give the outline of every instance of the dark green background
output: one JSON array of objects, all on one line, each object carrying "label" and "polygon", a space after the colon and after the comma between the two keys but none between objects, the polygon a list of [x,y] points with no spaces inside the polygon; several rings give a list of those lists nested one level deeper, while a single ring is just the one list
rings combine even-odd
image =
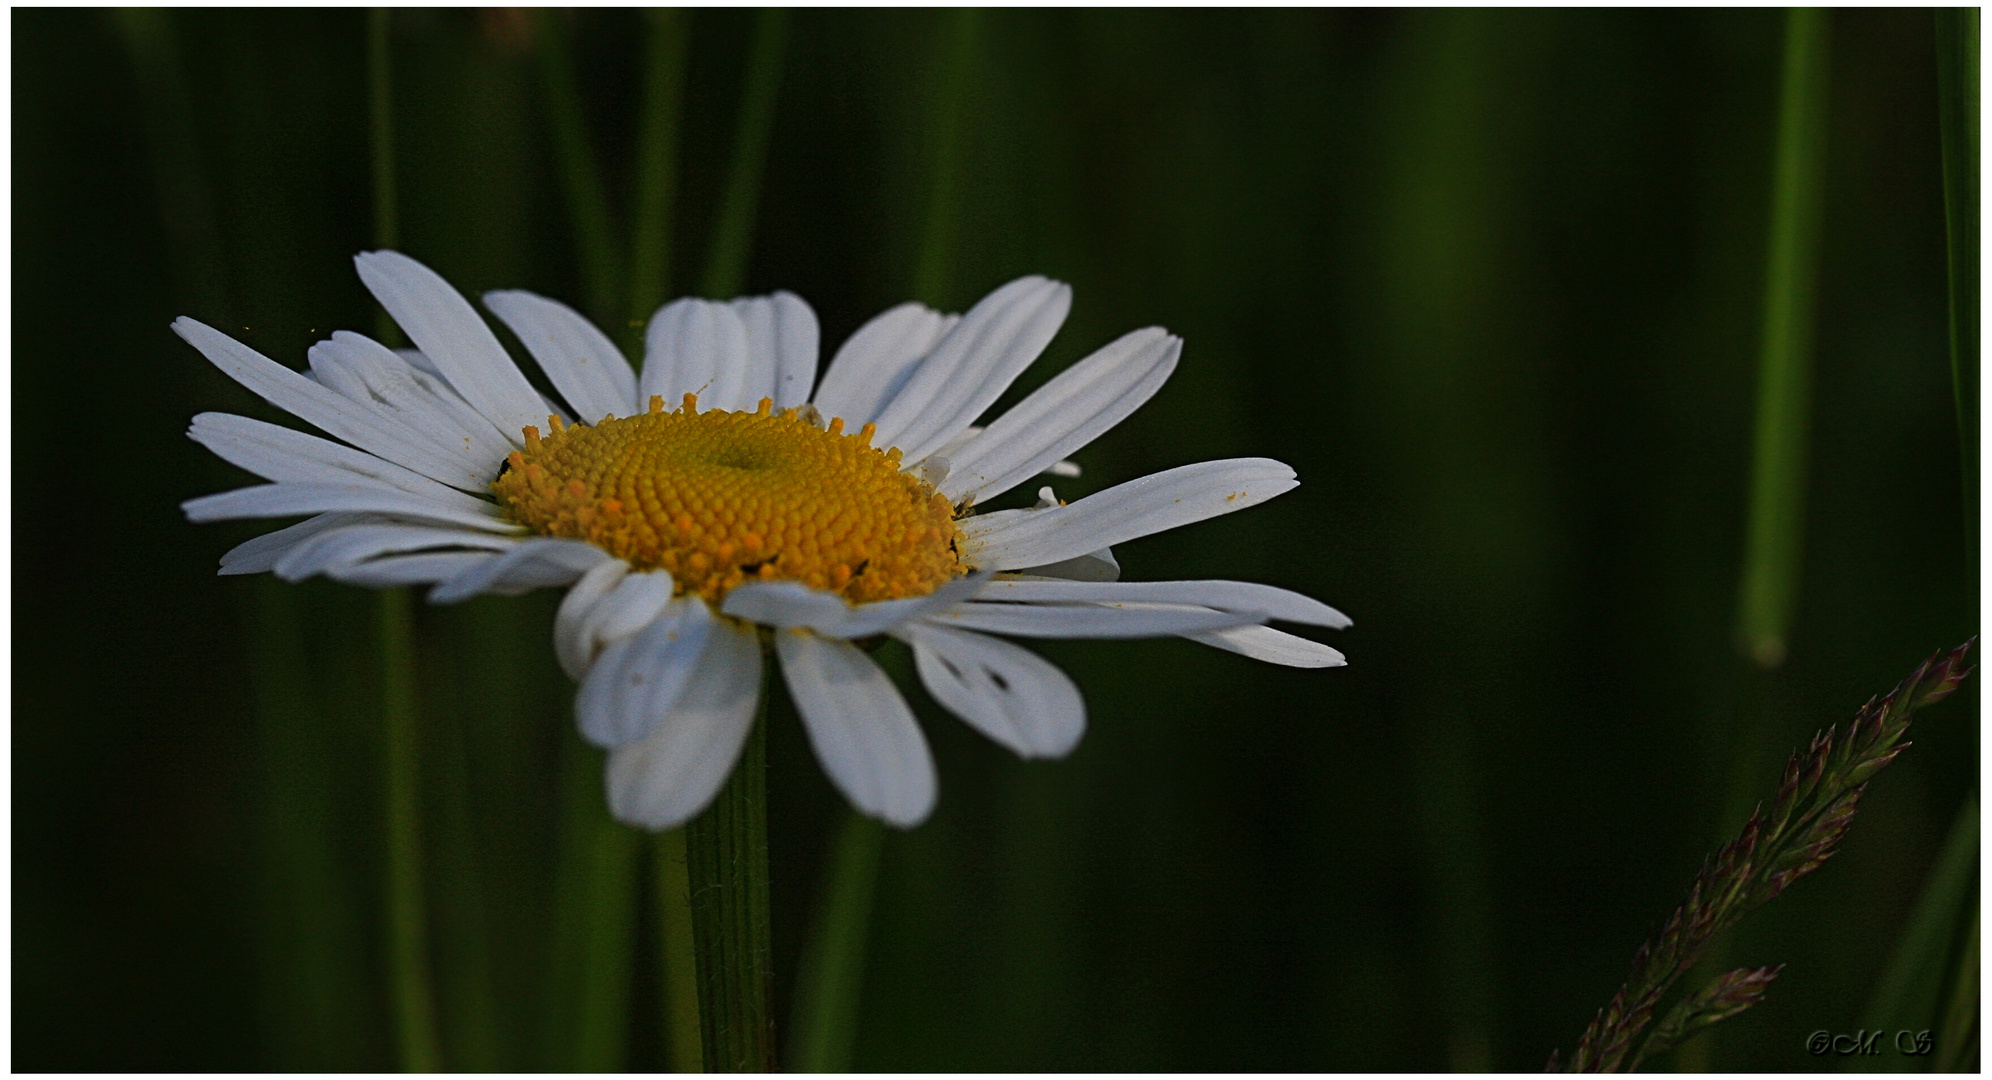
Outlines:
[{"label": "dark green background", "polygon": [[[822,319],[826,354],[868,316],[911,295],[921,250],[942,245],[925,301],[957,310],[1013,275],[1041,271],[1074,284],[1074,316],[1020,391],[1127,329],[1160,322],[1188,342],[1173,382],[1092,449],[1065,498],[1201,458],[1267,455],[1294,465],[1303,486],[1269,506],[1121,547],[1126,578],[1233,577],[1297,588],[1352,613],[1345,670],[1283,670],[1179,641],[1043,644],[1086,692],[1091,730],[1069,761],[1022,764],[912,693],[938,757],[942,798],[928,824],[888,839],[856,1054],[863,1069],[1530,1069],[1573,1041],[1714,845],[1733,727],[1761,695],[1764,793],[1783,752],[1973,631],[1945,332],[1944,226],[1931,19],[1927,11],[1835,12],[1807,539],[1789,664],[1758,696],[1733,650],[1782,23],[1779,12],[996,12],[970,20],[954,188],[935,208],[932,88],[960,20],[933,12],[794,13],[748,287],[800,292]],[[295,366],[312,340],[377,318],[348,261],[372,241],[363,13],[183,11],[169,17],[183,93],[139,78],[125,40],[103,12],[14,12],[13,1053],[22,1070],[390,1068],[380,900],[379,735],[372,597],[358,589],[214,577],[215,557],[261,525],[188,526],[177,503],[245,480],[181,435],[201,408],[274,416],[166,330],[189,313]],[[575,737],[544,596],[419,611],[436,968],[452,1067],[539,1068],[564,984],[548,954],[559,748]],[[570,217],[558,183],[529,23],[486,12],[408,11],[392,20],[403,247],[469,292],[510,285],[582,302]],[[1790,965],[1762,1006],[1720,1030],[1716,1066],[1804,1070],[1810,1031],[1853,1029],[1977,765],[1974,688],[1919,721],[1913,748],[1877,780],[1841,856],[1749,921],[1728,959]],[[673,281],[697,280],[730,151],[752,13],[691,14]],[[785,1002],[839,802],[780,709],[769,734],[777,990]],[[591,139],[626,230],[643,22],[618,11],[570,20]],[[650,990],[638,989],[629,1065],[659,1064]]]}]

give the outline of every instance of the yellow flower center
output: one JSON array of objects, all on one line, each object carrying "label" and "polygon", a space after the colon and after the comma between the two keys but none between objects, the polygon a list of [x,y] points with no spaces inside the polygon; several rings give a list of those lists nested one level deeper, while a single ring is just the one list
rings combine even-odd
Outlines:
[{"label": "yellow flower center", "polygon": [[920,479],[899,470],[900,451],[872,448],[873,426],[847,436],[839,419],[823,430],[763,398],[757,412],[699,411],[690,393],[679,410],[665,413],[661,398],[652,397],[648,414],[571,428],[550,416],[550,436],[525,427],[526,449],[512,453],[491,488],[512,519],[544,535],[588,540],[640,569],[665,569],[673,575],[679,592],[696,592],[713,605],[742,581],[785,579],[840,593],[853,603],[923,596],[965,571],[956,552],[959,535],[949,501]]}]

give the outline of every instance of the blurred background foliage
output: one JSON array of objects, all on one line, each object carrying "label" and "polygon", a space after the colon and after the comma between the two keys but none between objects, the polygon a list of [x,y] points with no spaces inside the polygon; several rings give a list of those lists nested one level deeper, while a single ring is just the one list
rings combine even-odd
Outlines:
[{"label": "blurred background foliage", "polygon": [[[1719,838],[1737,724],[1762,725],[1750,790],[1768,795],[1781,754],[1975,629],[1947,356],[1945,226],[1930,13],[1834,11],[1803,566],[1787,663],[1760,687],[1733,641],[1762,306],[1783,17],[1776,11],[809,12],[791,14],[746,288],[796,290],[816,307],[828,352],[867,317],[909,295],[957,311],[1011,276],[1041,271],[1075,284],[1073,318],[1007,402],[1125,329],[1160,322],[1188,340],[1182,367],[1157,399],[1079,458],[1064,498],[1201,458],[1267,454],[1293,464],[1304,486],[1265,508],[1124,546],[1126,577],[1259,579],[1317,595],[1353,614],[1346,670],[1288,671],[1180,641],[1041,645],[1086,691],[1091,730],[1069,761],[1021,764],[912,693],[936,752],[943,795],[932,821],[886,839],[853,1053],[860,1069],[1531,1069],[1574,1039]],[[167,332],[189,313],[296,367],[312,340],[377,318],[347,260],[372,244],[366,18],[361,11],[14,12],[13,1064],[28,1071],[393,1068],[383,927],[380,678],[373,597],[345,587],[213,577],[216,556],[262,526],[189,527],[176,504],[245,479],[181,435],[201,408],[276,417]],[[574,1062],[574,1004],[594,981],[557,940],[563,763],[590,770],[548,642],[554,595],[416,610],[430,933],[443,1061],[449,1068],[552,1069]],[[468,292],[518,286],[589,305],[539,60],[550,42],[567,51],[619,252],[629,241],[647,21],[641,13],[415,10],[390,18],[401,245]],[[1969,683],[1876,783],[1840,858],[1753,919],[1725,955],[1735,964],[1789,964],[1767,1001],[1694,1052],[1719,1069],[1813,1069],[1807,1034],[1856,1028],[1977,774],[1976,689]],[[687,12],[670,282],[701,281],[733,147],[754,13]],[[769,731],[777,996],[784,1010],[842,807],[782,707]],[[627,1018],[592,1062],[661,1068],[653,919],[635,918],[624,973]],[[626,902],[650,911],[648,876],[634,875]]]}]

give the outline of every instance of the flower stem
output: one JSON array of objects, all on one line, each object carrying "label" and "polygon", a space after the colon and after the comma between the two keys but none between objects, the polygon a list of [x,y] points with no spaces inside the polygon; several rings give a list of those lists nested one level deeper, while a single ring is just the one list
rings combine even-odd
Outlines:
[{"label": "flower stem", "polygon": [[743,285],[748,253],[755,224],[785,46],[787,13],[781,8],[764,8],[757,14],[730,168],[718,223],[714,232],[701,288],[706,297],[728,297],[738,292]]},{"label": "flower stem", "polygon": [[765,734],[769,686],[764,686],[760,707],[738,766],[711,806],[685,829],[698,983],[704,1064],[707,1072],[771,1072],[776,1069],[772,996],[772,964],[769,914],[765,779]]},{"label": "flower stem", "polygon": [[406,589],[391,589],[379,593],[378,626],[382,665],[383,717],[385,726],[389,965],[393,1013],[402,1070],[410,1072],[434,1072],[440,1065],[429,961],[423,877],[418,757],[420,749],[415,702],[412,614]]}]

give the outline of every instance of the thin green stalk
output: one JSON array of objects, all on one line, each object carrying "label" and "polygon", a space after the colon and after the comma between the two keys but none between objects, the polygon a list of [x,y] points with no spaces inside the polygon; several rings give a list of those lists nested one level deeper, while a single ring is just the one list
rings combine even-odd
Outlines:
[{"label": "thin green stalk", "polygon": [[884,835],[881,823],[849,810],[833,846],[816,926],[799,966],[788,1067],[795,1072],[851,1072],[867,944]]},{"label": "thin green stalk", "polygon": [[605,187],[590,148],[562,11],[535,8],[534,17],[537,56],[544,90],[548,121],[555,145],[557,167],[572,221],[586,297],[591,314],[606,325],[618,312],[620,270],[614,249]]},{"label": "thin green stalk", "polygon": [[618,1072],[626,1066],[635,916],[635,862],[639,835],[608,817],[602,793],[602,755],[571,732],[564,738],[561,764],[561,846],[555,884],[556,913],[553,969],[547,1001],[549,1013],[547,1070],[565,1072]]},{"label": "thin green stalk", "polygon": [[1802,548],[1811,364],[1819,239],[1823,222],[1824,154],[1827,110],[1828,14],[1822,10],[1795,8],[1787,16],[1776,151],[1745,559],[1739,594],[1738,631],[1741,648],[1762,667],[1775,668],[1783,662],[1797,588]]},{"label": "thin green stalk", "polygon": [[1978,1017],[1980,1009],[1979,961],[1981,914],[1974,909],[1958,956],[1948,1005],[1939,1025],[1934,1067],[1937,1072],[1978,1071]]},{"label": "thin green stalk", "polygon": [[630,318],[624,338],[631,346],[641,340],[643,322],[669,296],[673,205],[676,193],[679,129],[686,45],[683,14],[671,9],[655,9],[647,12],[648,32],[643,97],[637,141],[633,242],[630,260]]},{"label": "thin green stalk", "polygon": [[945,304],[951,283],[959,210],[964,112],[979,27],[979,12],[972,8],[958,8],[944,16],[929,113],[927,138],[931,154],[931,176],[922,240],[914,276],[914,297],[931,304]]},{"label": "thin green stalk", "polygon": [[[413,617],[406,589],[392,589],[378,595],[378,632],[381,652],[386,789],[384,793],[387,830],[387,916],[391,999],[401,1068],[409,1072],[435,1072],[441,1064],[428,945],[427,910],[423,874],[419,723],[416,704]],[[398,215],[394,166],[388,10],[370,9],[368,24],[372,167],[376,243],[385,249],[398,242]],[[383,330],[392,324],[382,315]]]},{"label": "thin green stalk", "polygon": [[1949,335],[1951,368],[1962,464],[1961,475],[1967,538],[1968,610],[1977,611],[1978,579],[1978,511],[1979,257],[1980,212],[1979,199],[1979,49],[1980,9],[1973,7],[1939,9],[1935,14],[1949,275]]},{"label": "thin green stalk", "polygon": [[749,739],[733,774],[712,805],[685,828],[690,884],[705,1070],[709,1072],[773,1072],[776,1068],[769,911],[765,779],[766,715],[770,685],[765,685]]},{"label": "thin green stalk", "polygon": [[434,1072],[440,1067],[432,984],[428,960],[428,940],[422,868],[422,847],[418,761],[420,742],[416,716],[412,613],[406,589],[391,589],[380,593],[378,630],[381,652],[386,764],[385,812],[387,829],[387,918],[391,1000],[401,1068],[409,1072]]},{"label": "thin green stalk", "polygon": [[[1961,806],[1904,927],[1891,959],[1860,1021],[1864,1030],[1930,1030],[1937,1027],[1943,1007],[1945,985],[1953,979],[1953,962],[1960,952],[1966,926],[1975,913],[1980,841],[1979,805],[1974,793]],[[1857,1056],[1848,1060],[1848,1067],[1862,1071],[1893,1071],[1913,1062]]]},{"label": "thin green stalk", "polygon": [[743,286],[748,255],[755,224],[780,79],[787,32],[787,13],[783,8],[764,8],[757,14],[730,168],[701,286],[703,295],[722,298],[736,294]]},{"label": "thin green stalk", "polygon": [[[884,839],[880,824],[852,811],[847,814],[831,852],[823,898],[799,969],[790,1049],[792,1069],[805,1072],[848,1072],[853,1058],[867,946]],[[932,304],[946,304],[955,259],[955,231],[963,144],[964,108],[977,40],[978,14],[972,9],[956,9],[940,27],[941,42],[928,93],[928,192],[913,282],[913,295]],[[890,650],[880,658],[889,664],[904,657]]]},{"label": "thin green stalk", "polygon": [[695,945],[685,830],[679,828],[658,835],[654,847],[661,941],[662,1003],[666,1061],[672,1072],[701,1072],[704,1068]]}]

